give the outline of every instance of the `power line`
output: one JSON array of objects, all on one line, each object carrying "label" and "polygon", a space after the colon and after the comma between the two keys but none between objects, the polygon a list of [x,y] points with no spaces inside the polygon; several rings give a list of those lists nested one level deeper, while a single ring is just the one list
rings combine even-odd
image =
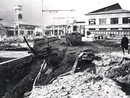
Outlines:
[{"label": "power line", "polygon": [[65,11],[76,11],[74,10],[42,10],[42,12],[54,12]]}]

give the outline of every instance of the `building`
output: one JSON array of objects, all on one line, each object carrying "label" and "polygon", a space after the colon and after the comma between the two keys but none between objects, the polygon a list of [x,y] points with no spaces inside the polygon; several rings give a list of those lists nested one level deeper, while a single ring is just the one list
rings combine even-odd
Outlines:
[{"label": "building", "polygon": [[63,37],[67,34],[65,33],[70,33],[76,31],[79,33],[84,34],[85,32],[85,21],[77,21],[75,20],[74,22],[67,25],[51,25],[46,27],[45,30],[45,35],[50,36],[56,36],[60,38],[61,37]]},{"label": "building", "polygon": [[71,22],[67,27],[67,33],[75,32],[76,30],[76,32],[81,34],[84,35],[85,33],[85,21],[80,21],[74,20],[72,24]]},{"label": "building", "polygon": [[40,29],[42,29],[41,26],[35,25],[26,24],[23,22],[23,18],[22,7],[21,5],[15,5],[14,8],[14,26],[5,26],[7,33],[7,37],[13,36],[17,36],[24,35],[28,37],[29,36],[31,36],[36,35],[37,37],[37,35],[40,36],[41,36],[43,32],[44,31]]},{"label": "building", "polygon": [[0,18],[0,41],[3,41],[3,37],[7,37],[6,36],[7,33],[5,28],[4,27],[1,22],[3,19]]},{"label": "building", "polygon": [[[86,35],[86,37],[89,31],[90,33],[96,35],[94,36],[99,35],[98,39],[99,37],[100,39],[102,35],[102,38],[108,37],[112,38],[112,37],[114,38],[121,37],[125,34],[129,36],[130,38],[130,11],[122,9],[120,5],[118,3],[111,5],[91,12],[90,12],[86,14],[85,15],[85,20],[86,18],[85,23]],[[97,38],[96,36],[95,38]]]},{"label": "building", "polygon": [[51,26],[46,26],[45,31],[45,35],[50,36],[56,36],[60,38],[60,37],[65,35],[67,28],[66,30],[66,25],[49,25]]}]

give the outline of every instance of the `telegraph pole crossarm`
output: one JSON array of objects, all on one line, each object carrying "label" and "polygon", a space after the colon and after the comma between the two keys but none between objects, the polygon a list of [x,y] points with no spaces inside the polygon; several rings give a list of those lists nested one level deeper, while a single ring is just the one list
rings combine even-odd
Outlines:
[{"label": "telegraph pole crossarm", "polygon": [[63,11],[76,11],[74,10],[42,10],[42,12],[48,12],[46,11],[50,12],[54,12]]}]

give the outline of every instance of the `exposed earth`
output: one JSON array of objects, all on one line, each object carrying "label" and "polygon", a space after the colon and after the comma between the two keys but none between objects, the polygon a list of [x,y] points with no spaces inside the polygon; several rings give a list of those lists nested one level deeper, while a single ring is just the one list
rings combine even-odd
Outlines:
[{"label": "exposed earth", "polygon": [[[23,98],[23,93],[25,97],[28,93],[29,91],[31,95],[27,97],[34,98],[95,98],[126,98],[130,98],[130,65],[130,56],[129,54],[125,54],[125,55],[121,52],[121,48],[118,40],[100,40],[92,42],[85,42],[81,43],[76,46],[69,46],[66,44],[64,38],[60,40],[56,41],[49,44],[53,49],[53,55],[46,59],[47,65],[48,63],[48,69],[43,71],[42,69],[40,76],[37,80],[35,84],[36,85],[32,87],[34,80],[40,69],[42,61],[44,60],[35,58],[32,63],[30,63],[34,65],[28,67],[28,72],[25,65],[23,69],[18,71],[22,75],[23,79],[16,81],[16,85],[10,83],[14,83],[9,81],[7,81],[11,84],[11,88],[7,88],[8,90],[3,97],[4,98]],[[76,59],[81,52],[84,52],[82,51],[89,52],[90,52],[90,55],[88,55],[88,59],[92,61],[90,62],[83,61],[79,59],[78,65],[75,72],[73,73],[67,73],[71,71],[72,71],[74,63],[75,63]],[[42,47],[37,47],[37,49],[42,50]],[[14,75],[16,77],[15,81],[20,76]],[[24,69],[26,73],[27,74],[24,74]]]},{"label": "exposed earth", "polygon": [[[57,76],[51,83],[44,85],[40,85],[43,83],[37,83],[34,87],[30,96],[30,98],[113,98],[129,98],[130,93],[130,60],[129,62],[130,55],[128,54],[124,55],[121,51],[121,47],[120,46],[116,40],[104,41],[106,40],[100,40],[102,41],[86,42],[81,44],[77,46],[69,46],[67,50],[66,55],[74,55],[73,62],[73,63],[65,63],[72,67],[68,70],[67,68],[65,72],[61,73],[62,74],[71,70],[74,63],[75,59],[77,55],[83,51],[90,51],[94,53],[95,57],[98,57],[90,63],[85,63],[85,65],[78,65],[77,72],[73,74],[69,74]],[[64,46],[62,41],[58,42],[60,41],[57,42],[61,50],[67,46]],[[95,66],[93,70],[93,67],[88,68],[87,66],[91,65],[94,64]],[[68,59],[72,60],[73,59],[68,58]]]}]

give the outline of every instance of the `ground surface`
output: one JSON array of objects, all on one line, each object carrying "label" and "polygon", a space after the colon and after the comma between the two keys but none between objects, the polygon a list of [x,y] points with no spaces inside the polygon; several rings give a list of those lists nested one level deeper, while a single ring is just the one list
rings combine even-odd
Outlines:
[{"label": "ground surface", "polygon": [[[121,48],[119,44],[118,45],[119,41],[115,40],[111,40],[107,41],[103,40],[91,42],[86,42],[79,44],[76,46],[68,46],[65,44],[65,40],[59,40],[49,44],[53,49],[54,55],[50,57],[51,62],[50,63],[51,66],[48,67],[52,68],[53,66],[53,69],[52,74],[50,70],[49,74],[41,74],[41,75],[36,84],[34,89],[32,91],[31,98],[95,98],[113,98],[111,97],[118,98],[130,98],[126,95],[130,95],[129,82],[130,84],[130,66],[129,68],[130,63],[129,60],[122,59],[125,57],[130,57],[129,54],[123,55],[121,51]],[[74,74],[71,75],[71,74],[60,77],[57,77],[58,76],[71,70],[75,60],[79,53],[83,52],[81,51],[90,51],[94,53],[98,58],[98,59],[93,60],[93,62],[89,64],[87,62],[82,68],[82,64],[78,67],[78,71]],[[9,96],[13,93],[17,95],[18,89],[15,93],[15,89],[17,89],[17,86],[16,87],[11,93],[7,94]],[[51,84],[47,84],[52,78],[56,77],[55,79]],[[33,67],[34,70],[40,68],[40,64],[38,65]],[[37,50],[42,50],[42,48],[48,45],[44,45],[43,47],[38,47]],[[34,74],[35,73],[31,74],[33,77],[36,76],[36,73]],[[20,98],[16,96],[14,97],[14,96],[10,98],[18,98]],[[85,66],[89,66],[90,64],[90,69]],[[91,65],[96,65],[92,68]],[[27,87],[28,85],[24,86]],[[127,83],[128,85],[125,84]],[[21,87],[20,90],[21,92]]]},{"label": "ground surface", "polygon": [[[81,52],[85,50],[92,51],[98,56],[102,58],[99,60],[94,60],[92,63],[96,65],[96,74],[93,74],[93,72],[89,71],[86,69],[85,68],[82,72],[78,72],[72,75],[68,75],[60,77],[59,77],[50,84],[45,86],[35,86],[35,87],[32,91],[30,98],[113,98],[129,98],[129,94],[125,92],[127,89],[127,92],[130,92],[130,89],[128,89],[127,86],[123,92],[122,89],[124,89],[123,87],[116,82],[115,81],[122,83],[122,81],[125,83],[130,83],[129,80],[130,80],[128,77],[130,76],[129,73],[130,70],[126,70],[123,64],[126,64],[130,62],[122,59],[124,58],[122,57],[128,57],[129,59],[130,55],[129,54],[123,55],[122,51],[121,53],[121,48],[118,41],[114,41],[110,40],[111,41],[107,41],[101,40],[103,41],[87,42],[83,43],[77,46],[72,46],[66,47],[68,46],[62,46],[62,41],[58,41],[54,46],[62,48],[68,48],[67,53],[69,54],[73,54],[77,55]],[[129,69],[128,65],[127,68],[128,69]],[[127,80],[123,80],[126,79],[127,76]],[[116,75],[117,73],[118,75],[118,76]],[[115,70],[116,68],[116,72]],[[121,72],[120,70],[121,68]]]}]

